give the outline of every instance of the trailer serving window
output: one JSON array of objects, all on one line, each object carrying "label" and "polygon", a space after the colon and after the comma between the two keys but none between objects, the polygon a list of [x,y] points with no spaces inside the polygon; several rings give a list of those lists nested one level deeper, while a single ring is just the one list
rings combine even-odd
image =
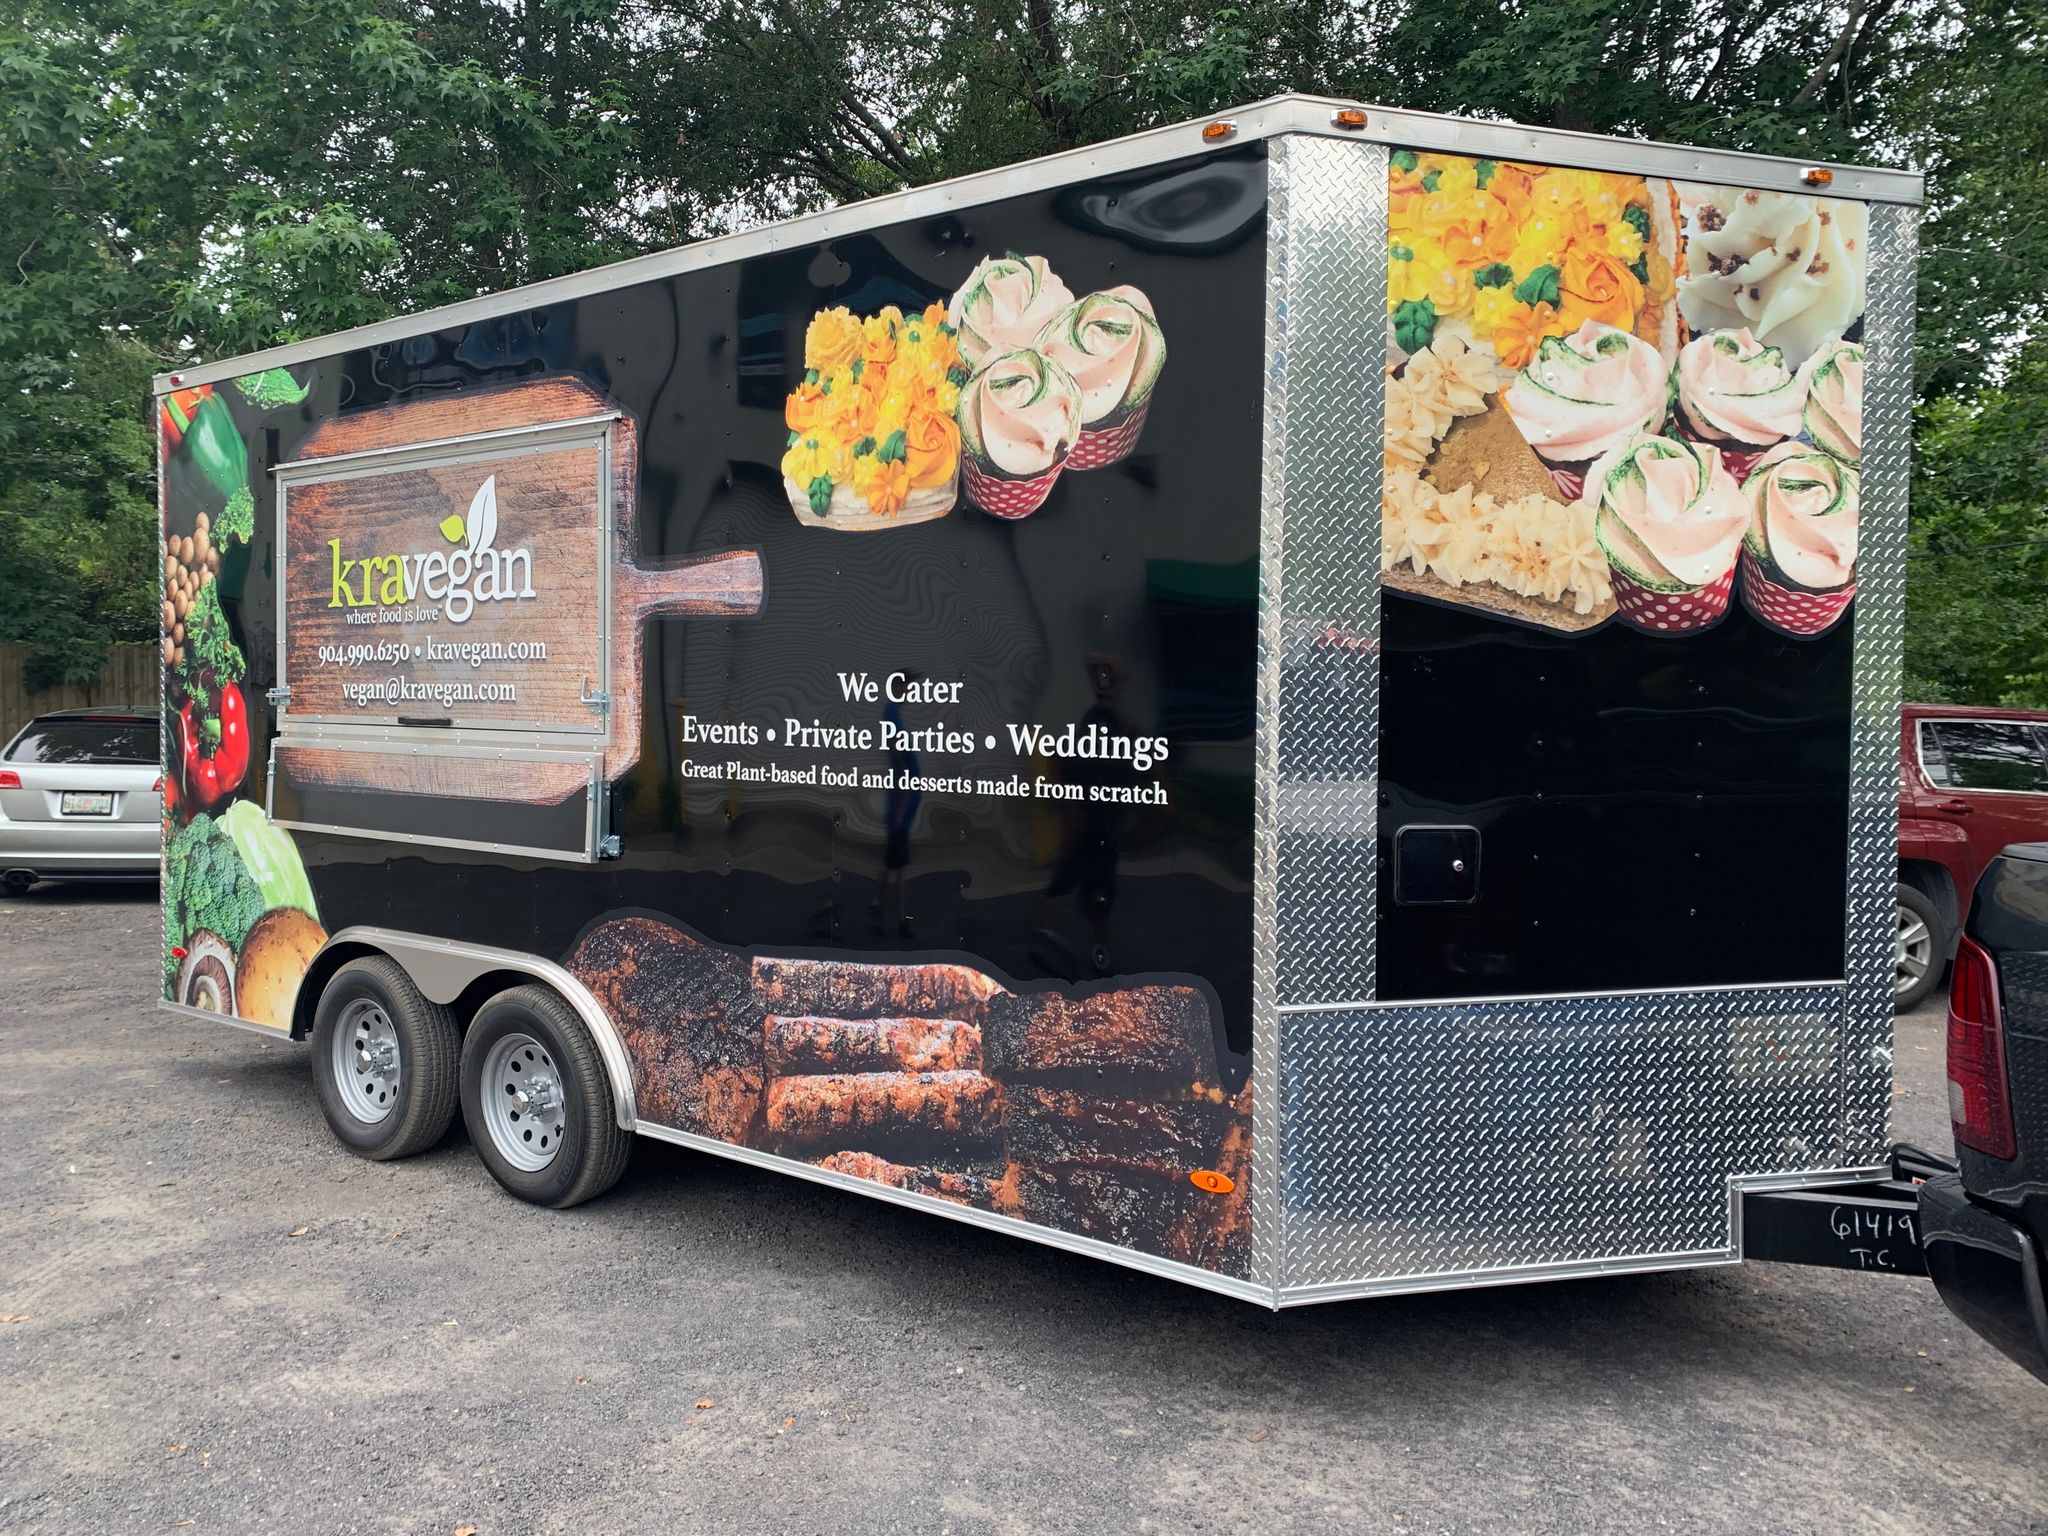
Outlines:
[{"label": "trailer serving window", "polygon": [[592,860],[604,847],[602,768],[611,684],[612,508],[617,411],[554,414],[589,402],[500,392],[475,401],[410,404],[331,420],[276,472],[279,541],[277,668],[283,727],[272,754],[271,811],[286,826],[398,836],[447,845]]}]

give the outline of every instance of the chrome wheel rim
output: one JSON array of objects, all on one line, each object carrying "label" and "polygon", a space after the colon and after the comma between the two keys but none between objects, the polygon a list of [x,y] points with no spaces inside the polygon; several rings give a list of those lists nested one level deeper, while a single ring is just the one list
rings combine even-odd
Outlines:
[{"label": "chrome wheel rim", "polygon": [[1898,996],[1908,992],[1927,975],[1933,963],[1933,937],[1930,927],[1909,907],[1901,902],[1897,908],[1897,924],[1895,938],[1894,993]]},{"label": "chrome wheel rim", "polygon": [[403,1066],[397,1031],[382,1005],[371,999],[358,999],[345,1006],[332,1040],[331,1069],[343,1105],[352,1118],[365,1125],[378,1125],[396,1109],[403,1080]]},{"label": "chrome wheel rim", "polygon": [[530,1034],[514,1032],[493,1043],[485,1056],[480,1083],[482,1118],[494,1148],[507,1162],[523,1172],[538,1172],[549,1166],[558,1154],[566,1128],[566,1105],[561,1074],[548,1048]]}]

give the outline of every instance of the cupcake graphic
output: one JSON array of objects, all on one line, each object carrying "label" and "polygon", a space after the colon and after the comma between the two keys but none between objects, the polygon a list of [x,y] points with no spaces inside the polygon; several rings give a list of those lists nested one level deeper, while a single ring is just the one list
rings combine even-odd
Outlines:
[{"label": "cupcake graphic", "polygon": [[1080,435],[1065,466],[1076,471],[1105,467],[1130,454],[1143,429],[1152,394],[1166,357],[1165,342],[1148,297],[1139,289],[1127,285],[1093,293],[1060,311],[1036,338],[1036,348],[1070,374],[1082,396]]},{"label": "cupcake graphic", "polygon": [[992,357],[1032,346],[1051,321],[1074,302],[1073,294],[1052,270],[1044,257],[1010,254],[982,259],[947,305],[947,323],[957,334],[959,351],[970,368],[978,368]]},{"label": "cupcake graphic", "polygon": [[1654,346],[1614,326],[1588,320],[1567,336],[1544,338],[1529,365],[1501,392],[1519,432],[1549,468],[1562,494],[1576,500],[1584,492],[1588,467],[1637,434],[1653,432],[1662,424],[1668,404],[1669,382],[1665,360]]},{"label": "cupcake graphic", "polygon": [[1625,441],[1594,466],[1587,481],[1587,499],[1596,502],[1595,535],[1611,569],[1613,593],[1621,618],[1639,630],[1657,634],[1692,633],[1716,625],[1727,611],[1740,546],[1750,522],[1750,509],[1714,446],[1640,433]]},{"label": "cupcake graphic", "polygon": [[1029,347],[992,357],[969,381],[958,404],[963,448],[962,477],[967,496],[991,515],[1008,519],[1022,518],[1037,510],[1050,492],[1080,435],[1082,393],[1065,368]]},{"label": "cupcake graphic", "polygon": [[1746,327],[1761,344],[1778,348],[1794,370],[1860,318],[1865,308],[1868,212],[1862,203],[1809,195],[1677,183],[1685,227],[1685,271],[1678,284],[1678,304],[1686,323],[1697,332]]},{"label": "cupcake graphic", "polygon": [[945,516],[956,502],[962,441],[953,413],[967,372],[941,305],[907,315],[893,305],[863,319],[841,305],[817,312],[806,329],[804,377],[784,401],[789,438],[780,464],[785,490],[799,523],[851,533],[903,527]]},{"label": "cupcake graphic", "polygon": [[1860,468],[1864,349],[1860,344],[1837,340],[1821,348],[1800,370],[1797,381],[1803,397],[1802,422],[1805,435],[1813,444],[1852,469]]},{"label": "cupcake graphic", "polygon": [[1857,473],[1828,452],[1797,442],[1786,442],[1762,456],[1741,488],[1750,510],[1742,558],[1744,603],[1759,620],[1783,632],[1801,637],[1817,635],[1835,625],[1854,597],[1860,499]]},{"label": "cupcake graphic", "polygon": [[1786,367],[1780,350],[1759,344],[1747,328],[1702,334],[1682,348],[1673,377],[1675,392],[1675,423],[1683,437],[1718,447],[1729,473],[1740,483],[1763,452],[1798,433],[1806,391]]}]

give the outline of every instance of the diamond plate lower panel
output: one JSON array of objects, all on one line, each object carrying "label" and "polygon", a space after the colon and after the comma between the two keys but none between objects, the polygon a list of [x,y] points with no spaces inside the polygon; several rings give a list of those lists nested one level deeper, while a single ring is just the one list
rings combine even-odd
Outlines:
[{"label": "diamond plate lower panel", "polygon": [[1733,1257],[1729,1178],[1828,1170],[1838,1165],[1842,991],[1832,986],[1287,1013],[1281,1095],[1287,1150],[1280,1194],[1288,1239],[1282,1293],[1350,1282],[1420,1279],[1478,1282],[1494,1271],[1669,1257]]}]

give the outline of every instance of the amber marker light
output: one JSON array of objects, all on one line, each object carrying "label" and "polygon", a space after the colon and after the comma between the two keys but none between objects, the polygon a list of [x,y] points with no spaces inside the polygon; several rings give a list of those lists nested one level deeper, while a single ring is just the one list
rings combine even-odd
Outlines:
[{"label": "amber marker light", "polygon": [[1235,1188],[1235,1181],[1228,1176],[1213,1170],[1201,1169],[1192,1171],[1189,1175],[1190,1181],[1197,1187],[1209,1193],[1220,1194],[1231,1193]]},{"label": "amber marker light", "polygon": [[1824,167],[1812,167],[1801,171],[1801,180],[1811,186],[1828,186],[1834,181],[1834,171]]},{"label": "amber marker light", "polygon": [[1341,130],[1356,131],[1363,130],[1367,125],[1367,114],[1362,110],[1354,108],[1342,108],[1332,111],[1330,120],[1333,126]]},{"label": "amber marker light", "polygon": [[1208,123],[1201,130],[1202,140],[1213,143],[1224,141],[1234,136],[1237,131],[1237,124],[1232,120],[1225,119]]}]

